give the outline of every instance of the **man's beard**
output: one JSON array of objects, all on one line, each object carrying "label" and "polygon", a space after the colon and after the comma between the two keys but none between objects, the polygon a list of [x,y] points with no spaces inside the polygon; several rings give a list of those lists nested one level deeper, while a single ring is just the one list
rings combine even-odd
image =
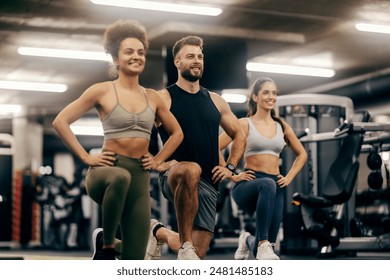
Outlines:
[{"label": "man's beard", "polygon": [[201,79],[203,72],[204,71],[200,71],[200,74],[198,75],[194,75],[192,74],[190,69],[186,69],[181,72],[181,76],[188,81],[193,82],[197,81],[197,80]]}]

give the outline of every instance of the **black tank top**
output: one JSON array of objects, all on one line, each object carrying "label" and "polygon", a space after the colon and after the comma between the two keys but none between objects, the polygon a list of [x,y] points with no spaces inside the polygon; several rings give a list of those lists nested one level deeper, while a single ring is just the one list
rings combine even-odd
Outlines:
[{"label": "black tank top", "polygon": [[[170,159],[174,159],[178,161],[190,161],[198,163],[202,169],[202,173],[201,177],[217,189],[217,185],[212,183],[212,175],[211,170],[219,164],[218,149],[218,145],[219,127],[221,118],[220,113],[214,104],[207,89],[202,87],[196,94],[189,93],[183,90],[175,84],[168,87],[167,88],[172,100],[170,110],[178,121],[183,131],[184,137],[183,141],[177,149],[172,155]],[[158,130],[164,144],[169,136],[163,126],[159,126]]]}]

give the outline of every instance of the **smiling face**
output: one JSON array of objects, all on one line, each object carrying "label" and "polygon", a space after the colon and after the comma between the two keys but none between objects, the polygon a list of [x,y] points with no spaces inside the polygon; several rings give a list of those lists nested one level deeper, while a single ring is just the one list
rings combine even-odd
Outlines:
[{"label": "smiling face", "polygon": [[146,59],[146,51],[144,46],[140,40],[133,38],[125,38],[120,44],[118,54],[118,58],[115,59],[115,63],[117,66],[118,70],[125,74],[133,76],[138,75],[144,70]]},{"label": "smiling face", "polygon": [[202,78],[204,63],[203,57],[204,58],[203,52],[199,46],[191,45],[186,45],[182,47],[182,48],[176,56],[174,60],[176,66],[180,75],[185,79],[191,82],[194,82]]},{"label": "smiling face", "polygon": [[259,91],[258,91],[256,96],[255,93],[252,97],[255,102],[256,102],[259,109],[267,110],[271,110],[274,109],[276,103],[278,91],[276,86],[273,82],[267,81],[261,86],[261,87]]}]

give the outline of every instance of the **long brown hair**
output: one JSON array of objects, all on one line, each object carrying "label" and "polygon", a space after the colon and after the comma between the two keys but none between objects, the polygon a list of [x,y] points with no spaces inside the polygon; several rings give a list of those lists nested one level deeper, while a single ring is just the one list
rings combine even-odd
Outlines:
[{"label": "long brown hair", "polygon": [[[252,96],[258,96],[259,93],[262,88],[262,87],[266,82],[270,82],[276,85],[276,84],[271,78],[265,77],[260,77],[255,80],[255,81],[252,86],[251,93],[250,97],[248,101],[248,108],[249,110],[247,116],[249,117],[255,115],[257,111],[257,103],[253,100]],[[280,118],[277,117],[274,109],[272,109],[271,112],[271,118],[281,124],[284,132],[284,125]]]},{"label": "long brown hair", "polygon": [[[252,96],[258,96],[259,93],[266,82],[270,82],[276,85],[276,84],[271,78],[265,77],[258,77],[253,84],[251,89],[251,93],[250,97],[248,101],[248,110],[247,117],[249,117],[255,115],[257,111],[257,103],[253,100]],[[271,117],[272,119],[280,124],[284,134],[285,130],[285,125],[282,120],[278,117],[277,117],[274,109],[272,109],[271,112]],[[288,144],[286,137],[285,140]]]}]

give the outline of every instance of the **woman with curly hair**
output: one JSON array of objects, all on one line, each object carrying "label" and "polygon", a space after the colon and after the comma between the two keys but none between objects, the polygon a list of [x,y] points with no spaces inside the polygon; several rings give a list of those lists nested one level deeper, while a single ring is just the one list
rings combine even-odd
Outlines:
[{"label": "woman with curly hair", "polygon": [[[136,21],[129,21],[119,20],[108,26],[104,34],[104,47],[107,53],[111,55],[118,74],[116,79],[93,84],[78,98],[63,109],[57,116],[53,122],[54,127],[63,141],[75,155],[79,157],[89,168],[86,178],[86,189],[90,197],[101,206],[103,230],[94,231],[94,240],[98,240],[96,234],[102,234],[102,244],[94,254],[94,259],[116,259],[116,252],[120,249],[120,259],[144,259],[150,227],[150,170],[155,169],[171,155],[181,142],[183,138],[181,129],[175,118],[169,111],[155,90],[142,87],[139,83],[139,77],[145,66],[148,43],[145,28]],[[71,124],[92,108],[96,108],[103,126],[104,136],[101,153],[95,154],[89,154],[82,146],[70,128]],[[148,151],[152,128],[156,120],[162,123],[169,132],[169,139],[155,156],[151,155]],[[118,226],[120,226],[122,243],[118,244],[114,241]]]}]

